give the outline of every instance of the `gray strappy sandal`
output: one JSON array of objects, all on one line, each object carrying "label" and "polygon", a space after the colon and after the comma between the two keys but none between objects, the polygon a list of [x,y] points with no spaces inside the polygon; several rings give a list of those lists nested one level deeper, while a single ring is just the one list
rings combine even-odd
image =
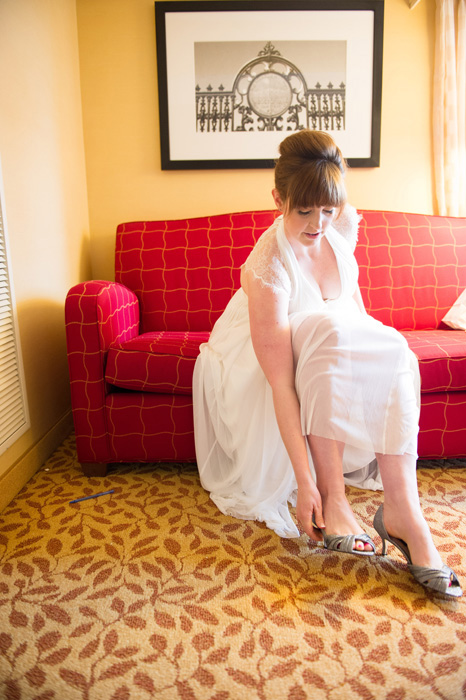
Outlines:
[{"label": "gray strappy sandal", "polygon": [[383,519],[383,505],[381,505],[377,511],[374,518],[374,528],[382,539],[383,546],[382,555],[385,555],[387,550],[387,541],[394,545],[403,554],[407,561],[409,569],[416,581],[427,588],[451,597],[461,597],[463,593],[458,578],[453,570],[444,564],[441,569],[432,569],[428,567],[413,565],[407,544],[403,540],[390,536],[385,527]]},{"label": "gray strappy sandal", "polygon": [[[375,552],[375,545],[371,538],[366,533],[362,533],[357,535],[330,535],[326,533],[324,529],[319,530],[323,536],[324,547],[330,550],[364,556],[373,556]],[[372,551],[354,549],[354,546],[357,541],[363,542],[364,544],[368,544],[372,547]]]}]

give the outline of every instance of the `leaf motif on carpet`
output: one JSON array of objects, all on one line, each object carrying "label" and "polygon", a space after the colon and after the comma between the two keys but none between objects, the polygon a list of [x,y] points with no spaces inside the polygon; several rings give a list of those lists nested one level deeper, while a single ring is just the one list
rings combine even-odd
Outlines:
[{"label": "leaf motif on carpet", "polygon": [[[466,598],[452,601],[430,594],[414,582],[394,547],[386,557],[365,558],[331,552],[302,538],[282,540],[261,523],[235,520],[221,514],[200,485],[194,465],[124,465],[112,468],[107,477],[86,479],[79,468],[71,435],[0,516],[0,698],[7,700],[129,700],[133,699],[182,700],[291,700],[428,699],[458,700],[466,698]],[[458,462],[448,470],[431,463],[418,471],[423,508],[442,556],[466,584],[466,531],[465,520],[466,462]],[[362,525],[381,548],[371,522],[383,495],[349,488],[347,493]],[[71,499],[111,489],[113,494],[71,505]]]}]

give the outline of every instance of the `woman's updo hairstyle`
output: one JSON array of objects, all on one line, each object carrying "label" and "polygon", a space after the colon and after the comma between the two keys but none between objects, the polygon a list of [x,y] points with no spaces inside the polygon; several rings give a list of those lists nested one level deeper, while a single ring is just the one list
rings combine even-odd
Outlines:
[{"label": "woman's updo hairstyle", "polygon": [[275,187],[287,211],[325,206],[340,208],[346,203],[346,192],[344,184],[345,164],[342,153],[329,134],[325,132],[305,129],[294,133],[283,140],[279,147],[280,158],[276,161],[275,172]]}]

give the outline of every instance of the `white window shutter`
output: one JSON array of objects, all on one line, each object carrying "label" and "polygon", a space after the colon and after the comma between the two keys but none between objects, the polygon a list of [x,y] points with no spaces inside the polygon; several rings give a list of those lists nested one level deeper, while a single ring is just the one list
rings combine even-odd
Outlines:
[{"label": "white window shutter", "polygon": [[19,338],[17,325],[8,246],[3,184],[0,170],[0,455],[29,427],[29,422]]}]

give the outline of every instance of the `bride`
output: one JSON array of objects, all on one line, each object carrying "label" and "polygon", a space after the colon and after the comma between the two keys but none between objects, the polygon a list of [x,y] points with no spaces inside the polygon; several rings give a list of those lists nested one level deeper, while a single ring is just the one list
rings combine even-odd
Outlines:
[{"label": "bride", "polygon": [[305,130],[293,133],[281,143],[275,170],[274,202],[281,214],[259,240],[241,269],[241,285],[213,329],[196,362],[193,381],[194,421],[197,460],[202,485],[222,512],[235,517],[263,521],[281,537],[299,537],[299,531],[289,512],[288,501],[296,506],[296,518],[305,534],[332,550],[367,556],[375,554],[374,542],[360,528],[345,495],[345,482],[359,487],[384,490],[384,503],[375,516],[374,527],[384,543],[391,542],[404,554],[414,577],[424,586],[451,596],[463,594],[455,573],[442,563],[421,510],[416,481],[417,440],[419,412],[419,374],[417,361],[402,335],[366,314],[358,285],[358,269],[353,253],[357,235],[358,215],[346,202],[343,155],[330,136],[323,132]]}]

